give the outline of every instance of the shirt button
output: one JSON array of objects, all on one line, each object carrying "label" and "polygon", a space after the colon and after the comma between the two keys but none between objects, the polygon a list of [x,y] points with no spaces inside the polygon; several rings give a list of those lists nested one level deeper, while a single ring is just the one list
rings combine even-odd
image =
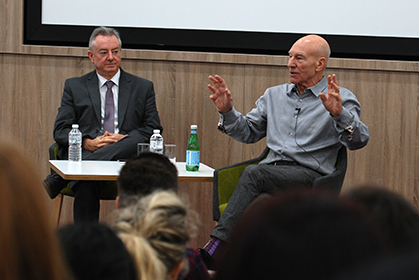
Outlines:
[{"label": "shirt button", "polygon": [[292,132],[290,132],[289,135],[292,136],[295,134]]}]

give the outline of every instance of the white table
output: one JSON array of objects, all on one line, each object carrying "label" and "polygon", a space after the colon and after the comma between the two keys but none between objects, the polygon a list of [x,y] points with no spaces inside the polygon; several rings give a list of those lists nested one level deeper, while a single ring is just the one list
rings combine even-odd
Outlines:
[{"label": "white table", "polygon": [[[49,166],[63,178],[67,180],[86,180],[109,181],[115,181],[119,175],[119,171],[126,162],[112,161],[92,161],[70,162],[66,160],[49,160]],[[176,162],[176,166],[178,170],[178,175],[179,181],[190,182],[212,182],[214,169],[200,162],[199,172],[192,172],[186,171],[185,162]]]},{"label": "white table", "polygon": [[[197,236],[191,238],[189,245],[190,247],[197,248],[206,243],[214,226],[212,219],[212,186],[214,169],[202,163],[200,165],[199,172],[187,172],[185,168],[185,162],[177,162],[176,166],[178,170],[179,188],[179,196],[187,198],[190,208],[196,212],[200,218],[200,225],[198,228]],[[113,181],[117,179],[120,170],[125,162],[111,161],[83,161],[79,163],[69,162],[66,160],[50,160],[48,165],[62,177],[67,180],[86,180]],[[61,196],[60,200],[56,199],[53,208],[54,213],[56,213],[58,225],[64,225],[73,221],[73,197]],[[115,201],[101,201],[100,221],[112,224],[114,221]]]}]

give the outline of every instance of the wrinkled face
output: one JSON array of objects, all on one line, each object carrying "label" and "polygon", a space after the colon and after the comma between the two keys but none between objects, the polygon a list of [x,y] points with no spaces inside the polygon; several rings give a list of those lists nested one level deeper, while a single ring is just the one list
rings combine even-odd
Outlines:
[{"label": "wrinkled face", "polygon": [[290,82],[296,84],[300,88],[304,89],[313,86],[318,83],[321,79],[323,74],[325,58],[320,56],[318,52],[313,44],[310,40],[299,40],[293,45],[289,51],[289,56],[288,65],[290,76]]},{"label": "wrinkled face", "polygon": [[91,61],[95,66],[98,73],[107,79],[111,79],[118,71],[120,66],[121,60],[121,49],[119,41],[116,36],[107,36],[99,35],[95,38],[93,46],[92,51],[88,50],[88,55]]}]

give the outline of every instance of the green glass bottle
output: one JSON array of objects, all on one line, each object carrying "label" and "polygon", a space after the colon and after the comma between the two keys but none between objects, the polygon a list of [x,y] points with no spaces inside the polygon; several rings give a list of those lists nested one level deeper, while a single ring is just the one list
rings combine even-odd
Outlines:
[{"label": "green glass bottle", "polygon": [[186,170],[189,171],[195,171],[195,172],[199,170],[200,158],[200,146],[197,133],[197,125],[191,125],[191,133],[187,144],[186,151]]}]

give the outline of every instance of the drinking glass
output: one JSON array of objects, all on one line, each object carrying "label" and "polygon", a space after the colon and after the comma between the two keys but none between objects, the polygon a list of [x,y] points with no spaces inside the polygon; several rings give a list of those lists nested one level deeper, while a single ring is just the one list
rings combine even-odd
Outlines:
[{"label": "drinking glass", "polygon": [[137,146],[137,155],[138,155],[145,152],[149,152],[149,145],[150,147],[149,143],[138,143]]},{"label": "drinking glass", "polygon": [[168,157],[170,161],[174,164],[176,163],[176,145],[174,144],[165,144],[164,147],[164,155]]}]

